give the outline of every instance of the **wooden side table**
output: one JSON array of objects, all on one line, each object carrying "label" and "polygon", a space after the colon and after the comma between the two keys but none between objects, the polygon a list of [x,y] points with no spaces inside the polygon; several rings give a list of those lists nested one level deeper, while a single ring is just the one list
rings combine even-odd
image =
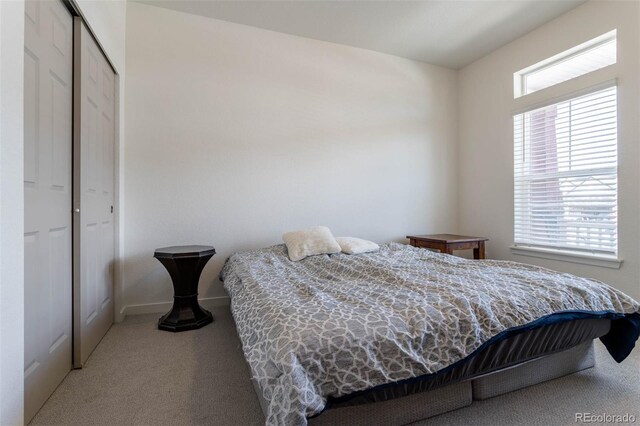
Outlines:
[{"label": "wooden side table", "polygon": [[171,311],[160,318],[158,324],[158,329],[176,332],[197,329],[213,321],[212,314],[200,306],[197,299],[199,278],[204,267],[208,261],[215,253],[214,247],[208,246],[172,246],[155,250],[154,257],[164,265],[171,277],[174,289],[174,303]]},{"label": "wooden side table", "polygon": [[474,259],[485,259],[485,243],[489,238],[456,235],[452,234],[433,234],[431,235],[406,236],[410,241],[410,245],[416,247],[426,248],[439,250],[441,253],[452,254],[454,250],[473,249]]}]

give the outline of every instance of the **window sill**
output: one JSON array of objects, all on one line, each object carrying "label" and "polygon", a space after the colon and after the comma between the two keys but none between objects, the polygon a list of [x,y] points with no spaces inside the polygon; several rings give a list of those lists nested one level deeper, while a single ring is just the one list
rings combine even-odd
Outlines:
[{"label": "window sill", "polygon": [[621,267],[623,260],[614,256],[600,255],[593,255],[582,253],[574,252],[567,250],[559,250],[525,246],[513,245],[509,247],[513,254],[518,255],[534,257],[582,264],[617,269]]}]

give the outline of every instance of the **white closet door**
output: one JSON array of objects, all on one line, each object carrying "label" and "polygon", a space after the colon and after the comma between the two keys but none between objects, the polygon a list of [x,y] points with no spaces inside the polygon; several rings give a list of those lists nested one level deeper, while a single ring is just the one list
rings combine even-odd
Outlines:
[{"label": "white closet door", "polygon": [[24,173],[25,219],[24,223],[25,311],[25,421],[30,420],[70,370],[72,365],[72,85],[73,48],[72,17],[60,1],[26,1],[25,6],[24,104]]},{"label": "white closet door", "polygon": [[115,257],[113,204],[114,200],[115,99],[115,73],[80,18],[74,18],[75,80],[74,163],[74,365],[77,369],[82,366],[113,323],[114,315],[114,267]]}]

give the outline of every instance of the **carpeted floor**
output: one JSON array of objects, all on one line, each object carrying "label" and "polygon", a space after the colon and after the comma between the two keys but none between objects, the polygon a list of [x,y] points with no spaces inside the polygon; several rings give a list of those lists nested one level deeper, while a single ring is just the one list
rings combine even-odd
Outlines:
[{"label": "carpeted floor", "polygon": [[[123,323],[114,325],[92,355],[85,369],[72,371],[32,421],[31,425],[257,425],[264,424],[264,419],[249,378],[249,374],[228,308],[220,307],[213,311],[215,322],[199,330],[173,334],[155,329],[158,315],[129,316]],[[576,425],[575,413],[610,414],[632,414],[640,424],[640,352],[638,348],[623,364],[615,364],[599,341],[596,347],[597,363],[595,368],[485,401],[475,401],[471,406],[414,424],[422,426],[443,425]]]}]

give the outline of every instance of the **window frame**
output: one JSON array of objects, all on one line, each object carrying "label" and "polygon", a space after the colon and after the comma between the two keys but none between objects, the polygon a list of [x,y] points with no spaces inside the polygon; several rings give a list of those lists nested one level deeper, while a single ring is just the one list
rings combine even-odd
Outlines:
[{"label": "window frame", "polygon": [[[538,63],[513,73],[514,79],[514,94],[510,138],[514,151],[516,146],[514,136],[514,116],[547,106],[576,98],[614,86],[618,86],[617,75],[617,66],[619,58],[613,64],[588,72],[528,94],[518,94],[523,77],[526,73],[539,70],[609,42],[613,39],[617,39],[617,30],[614,29],[608,32]],[[617,238],[615,255],[597,252],[575,251],[568,249],[532,246],[515,243],[515,197],[512,204],[512,239],[512,245],[508,246],[512,254],[601,267],[619,269],[624,261],[620,256],[620,208],[616,219]],[[620,124],[619,98],[620,94],[618,89],[616,123]],[[616,191],[617,202],[619,206],[619,157],[616,176],[618,180],[618,187]],[[515,169],[512,169],[513,185],[512,196],[515,196]],[[512,157],[512,166],[515,166],[515,157]],[[617,143],[619,147],[619,126]]]},{"label": "window frame", "polygon": [[[585,75],[595,72],[603,68],[598,68],[575,76],[571,78],[532,92],[526,93],[526,79],[528,75],[550,68],[558,64],[569,60],[586,53],[612,41],[617,42],[617,29],[615,29],[550,57],[518,71],[513,74],[514,82],[514,99],[530,95]],[[615,65],[618,61],[616,56],[616,62],[607,66]]]}]

